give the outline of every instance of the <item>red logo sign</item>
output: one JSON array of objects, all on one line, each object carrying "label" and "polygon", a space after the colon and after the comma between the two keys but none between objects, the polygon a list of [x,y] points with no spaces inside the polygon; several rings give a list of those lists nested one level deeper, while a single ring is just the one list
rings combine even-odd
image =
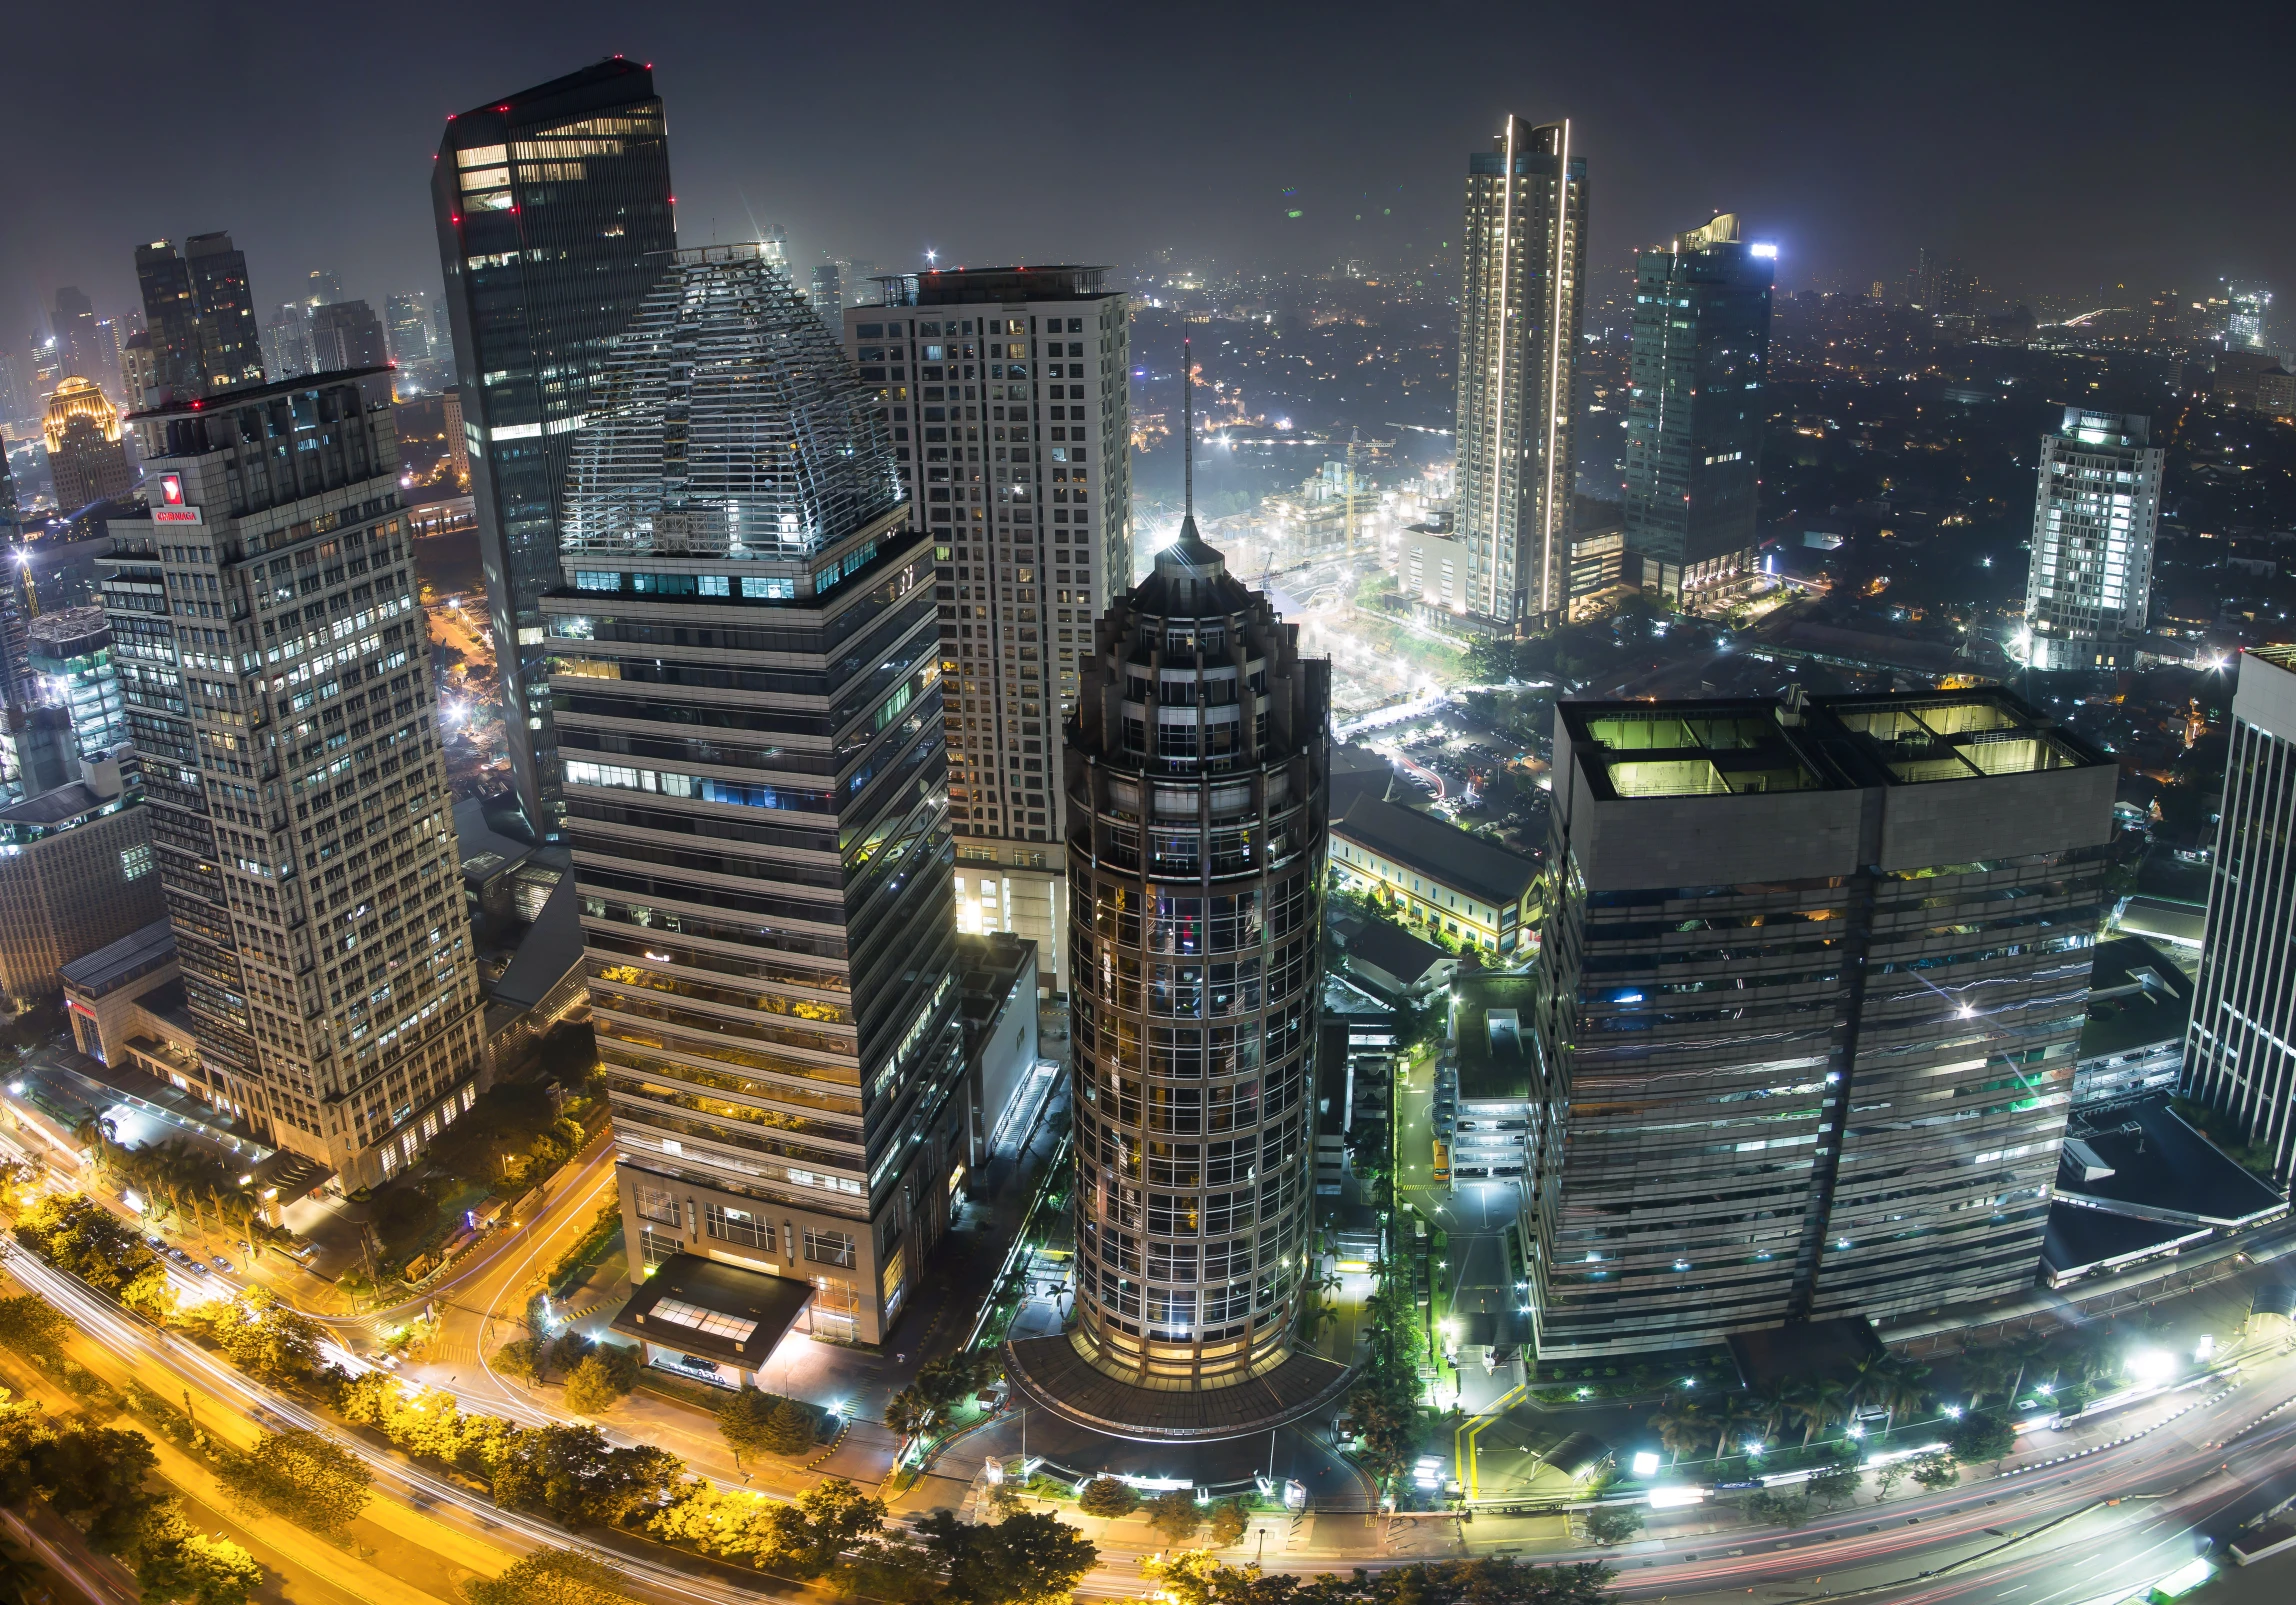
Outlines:
[{"label": "red logo sign", "polygon": [[167,473],[160,476],[163,505],[173,508],[185,506],[184,495],[180,474]]}]

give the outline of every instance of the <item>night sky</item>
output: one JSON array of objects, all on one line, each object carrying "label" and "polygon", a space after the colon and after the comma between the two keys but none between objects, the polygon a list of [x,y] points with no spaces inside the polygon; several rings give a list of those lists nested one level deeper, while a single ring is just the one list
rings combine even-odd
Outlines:
[{"label": "night sky", "polygon": [[1590,163],[1596,261],[1734,208],[1781,246],[1781,283],[1832,288],[1901,279],[1918,245],[1960,257],[1992,287],[2078,298],[2115,283],[2195,289],[2221,276],[2263,278],[2296,295],[2296,7],[1830,5],[1810,8],[1638,4],[1011,5],[595,3],[354,6],[178,3],[25,6],[10,13],[8,226],[0,240],[0,336],[12,352],[44,322],[57,285],[78,283],[108,316],[131,305],[136,242],[226,228],[246,252],[263,315],[324,266],[364,299],[439,285],[425,185],[444,116],[617,52],[652,62],[667,108],[683,242],[752,238],[752,218],[789,229],[799,273],[825,252],[904,269],[933,246],[944,264],[1060,259],[1140,267],[1159,249],[1255,269],[1320,269],[1351,255],[1381,267],[1428,259],[1456,235],[1465,162],[1509,109],[1543,120],[1568,114]]}]

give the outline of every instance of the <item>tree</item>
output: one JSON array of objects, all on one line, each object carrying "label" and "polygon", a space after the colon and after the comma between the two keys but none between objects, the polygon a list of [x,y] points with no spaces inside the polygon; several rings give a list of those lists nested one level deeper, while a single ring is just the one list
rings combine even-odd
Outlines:
[{"label": "tree", "polygon": [[215,1341],[234,1365],[256,1377],[277,1383],[294,1384],[317,1380],[326,1367],[321,1348],[324,1333],[315,1321],[276,1302],[264,1289],[249,1290],[244,1305],[236,1302],[200,1307],[214,1311],[208,1318]]},{"label": "tree", "polygon": [[129,1543],[120,1552],[131,1565],[147,1605],[243,1605],[263,1580],[262,1568],[244,1548],[226,1539],[210,1538],[193,1528],[176,1500],[156,1501],[144,1512]]},{"label": "tree", "polygon": [[32,1474],[49,1506],[84,1532],[93,1546],[108,1553],[119,1553],[128,1547],[156,1501],[143,1485],[157,1462],[149,1438],[134,1430],[91,1426],[82,1420],[60,1424],[32,1456]]},{"label": "tree", "polygon": [[1960,1471],[1951,1454],[1944,1452],[1932,1452],[1915,1457],[1909,1464],[1912,1480],[1925,1489],[1934,1490],[1956,1485],[1960,1479]]},{"label": "tree", "polygon": [[0,1298],[0,1344],[29,1356],[45,1358],[60,1353],[64,1343],[76,1330],[75,1324],[59,1310],[35,1295]]},{"label": "tree", "polygon": [[934,1511],[914,1528],[947,1569],[947,1581],[941,1597],[954,1605],[1065,1605],[1075,1586],[1098,1562],[1097,1547],[1048,1512],[1024,1512],[992,1526],[963,1523],[946,1511]]},{"label": "tree", "polygon": [[734,1454],[738,1465],[742,1453],[764,1450],[775,1398],[746,1383],[740,1390],[727,1398],[717,1409],[715,1417],[720,1433]]},{"label": "tree", "polygon": [[163,1267],[155,1264],[140,1274],[122,1290],[119,1296],[122,1307],[157,1325],[166,1325],[174,1318],[180,1302],[179,1295]]},{"label": "tree", "polygon": [[814,1414],[806,1405],[786,1396],[777,1402],[766,1425],[762,1446],[770,1451],[787,1457],[810,1453],[818,1445]]},{"label": "tree", "polygon": [[1590,1513],[1585,1520],[1585,1533],[1590,1541],[1606,1547],[1630,1540],[1644,1529],[1645,1519],[1641,1509],[1633,1506],[1604,1506]]},{"label": "tree", "polygon": [[1682,1453],[1695,1451],[1703,1447],[1707,1436],[1712,1429],[1698,1402],[1674,1393],[1650,1419],[1650,1423],[1670,1457],[1670,1464],[1678,1462]]},{"label": "tree", "polygon": [[1953,1425],[1946,1435],[1947,1442],[1954,1456],[1963,1461],[1973,1463],[1991,1461],[1997,1465],[2014,1451],[2017,1434],[2015,1425],[2002,1415],[1992,1411],[1971,1411]]},{"label": "tree", "polygon": [[1139,1495],[1131,1485],[1117,1478],[1103,1476],[1090,1479],[1078,1491],[1079,1510],[1085,1514],[1106,1519],[1115,1519],[1130,1515],[1139,1505]]},{"label": "tree", "polygon": [[566,1409],[577,1415],[589,1416],[599,1414],[617,1404],[629,1391],[627,1387],[619,1386],[613,1373],[598,1353],[593,1352],[580,1361],[567,1378],[564,1399]]},{"label": "tree", "polygon": [[543,1514],[572,1527],[616,1525],[646,1505],[656,1504],[674,1486],[683,1469],[676,1456],[656,1446],[612,1447],[595,1427],[553,1424],[537,1428],[513,1429],[503,1435],[492,1485],[497,1502],[508,1507]]},{"label": "tree", "polygon": [[761,1565],[805,1580],[831,1573],[848,1550],[881,1534],[887,1512],[883,1501],[866,1494],[849,1480],[832,1478],[802,1494],[793,1504],[774,1504],[768,1511],[770,1546],[760,1554]]},{"label": "tree", "polygon": [[544,1379],[545,1353],[543,1344],[536,1337],[528,1336],[507,1343],[497,1350],[490,1362],[494,1369],[504,1375],[532,1384]]},{"label": "tree", "polygon": [[372,1477],[369,1468],[350,1451],[321,1434],[301,1428],[282,1433],[266,1432],[248,1455],[231,1457],[218,1467],[218,1476],[228,1491],[320,1533],[338,1533],[360,1514],[368,1501]]},{"label": "tree", "polygon": [[1818,1502],[1830,1507],[1854,1500],[1864,1474],[1858,1464],[1851,1462],[1836,1464],[1819,1470],[1806,1484],[1806,1492]]},{"label": "tree", "polygon": [[1877,1505],[1887,1499],[1897,1483],[1903,1480],[1907,1473],[1906,1462],[1893,1460],[1887,1462],[1876,1468],[1874,1475],[1875,1492],[1874,1501]]},{"label": "tree", "polygon": [[520,1559],[492,1579],[471,1579],[462,1586],[470,1605],[622,1605],[629,1598],[621,1589],[622,1574],[590,1554],[566,1549],[548,1550]]},{"label": "tree", "polygon": [[883,1413],[884,1424],[890,1429],[903,1436],[914,1436],[924,1431],[933,1418],[933,1408],[917,1389],[905,1388],[895,1392],[889,1399]]},{"label": "tree", "polygon": [[27,1556],[10,1549],[0,1548],[0,1601],[7,1605],[29,1605],[32,1590],[39,1582],[45,1570]]},{"label": "tree", "polygon": [[1150,1527],[1176,1547],[1186,1544],[1203,1525],[1204,1517],[1191,1489],[1174,1489],[1159,1493],[1146,1504]]},{"label": "tree", "polygon": [[1248,1529],[1248,1518],[1240,1502],[1235,1500],[1226,1500],[1215,1504],[1210,1511],[1209,1540],[1214,1547],[1229,1547],[1238,1542]]},{"label": "tree", "polygon": [[21,1216],[14,1233],[23,1245],[102,1292],[115,1296],[157,1261],[153,1251],[126,1224],[82,1193],[40,1200]]},{"label": "tree", "polygon": [[1778,1526],[1796,1526],[1807,1520],[1810,1514],[1811,1500],[1807,1495],[1791,1496],[1765,1489],[1750,1496],[1746,1501],[1744,1509],[1748,1520]]}]

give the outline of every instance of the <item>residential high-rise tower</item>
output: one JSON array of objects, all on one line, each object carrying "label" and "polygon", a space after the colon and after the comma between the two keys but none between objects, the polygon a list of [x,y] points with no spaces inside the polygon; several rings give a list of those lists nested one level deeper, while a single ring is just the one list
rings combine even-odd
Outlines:
[{"label": "residential high-rise tower", "polygon": [[539,599],[559,581],[559,523],[572,435],[586,420],[590,383],[676,241],[663,109],[645,66],[614,57],[451,119],[433,172],[433,199],[464,419],[472,444],[472,484],[514,780],[533,829],[554,837],[562,810]]},{"label": "residential high-rise tower", "polygon": [[162,410],[145,421],[157,436],[148,521],[114,521],[104,591],[113,659],[152,814],[152,835],[207,1080],[274,1142],[325,1167],[344,1191],[386,1181],[468,1108],[481,1088],[481,1003],[464,905],[411,539],[398,503],[397,448],[385,375],[317,375]]},{"label": "residential high-rise tower", "polygon": [[1663,246],[1643,249],[1636,257],[1626,458],[1625,538],[1629,564],[1641,567],[1625,576],[1678,608],[1723,595],[1750,579],[1757,566],[1757,501],[1764,418],[1774,248],[1744,242],[1737,217],[1725,214]]},{"label": "residential high-rise tower", "polygon": [[910,496],[910,528],[935,542],[959,929],[1014,932],[1036,941],[1039,975],[1054,989],[1066,989],[1065,805],[1058,769],[1058,729],[1076,703],[1080,662],[1091,655],[1092,623],[1130,584],[1132,569],[1128,435],[1128,303],[1096,267],[1043,267],[943,271],[885,278],[880,303],[843,312],[845,348],[877,395]]},{"label": "residential high-rise tower", "polygon": [[1067,740],[1077,1317],[1071,1332],[1007,1345],[1007,1374],[1029,1400],[1096,1431],[1152,1440],[1216,1440],[1263,1432],[1337,1399],[1348,1367],[1294,1348],[1311,1249],[1312,1140],[1329,778],[1329,662],[1299,656],[1296,633],[1201,540],[1191,512],[1148,576],[1101,619]]},{"label": "residential high-rise tower", "polygon": [[2046,670],[2127,668],[2147,622],[2152,565],[2159,515],[2164,450],[2148,444],[2149,419],[2066,407],[2060,431],[2042,438],[2026,610],[2031,665]]},{"label": "residential high-rise tower", "polygon": [[2247,1141],[2271,1150],[2275,1178],[2284,1189],[2296,1175],[2296,1018],[2296,774],[2296,647],[2248,649],[2240,659],[2222,807],[2210,873],[2208,912],[2185,1054],[2186,1094],[2238,1121]]},{"label": "residential high-rise tower", "polygon": [[1537,126],[1510,115],[1491,152],[1470,157],[1463,237],[1456,444],[1456,527],[1468,556],[1469,610],[1517,631],[1565,607],[1575,476],[1575,381],[1584,290],[1587,204],[1586,158],[1574,150],[1568,121]]},{"label": "residential high-rise tower", "polygon": [[1550,886],[1530,1021],[1488,1019],[1490,1031],[1531,1029],[1536,1074],[1523,1203],[1540,1356],[1588,1358],[1701,1346],[1737,1332],[1836,1316],[1895,1317],[2027,1291],[2035,1278],[2074,1078],[2113,822],[2116,764],[2002,690],[1890,696],[1557,704]]},{"label": "residential high-rise tower", "polygon": [[887,427],[826,326],[756,245],[676,252],[592,384],[564,503],[564,581],[545,598],[566,802],[634,1279],[680,1254],[718,1262],[723,1276],[796,1279],[814,1332],[875,1343],[891,1328],[945,1225],[970,1152],[958,1008],[932,544],[910,523]]}]

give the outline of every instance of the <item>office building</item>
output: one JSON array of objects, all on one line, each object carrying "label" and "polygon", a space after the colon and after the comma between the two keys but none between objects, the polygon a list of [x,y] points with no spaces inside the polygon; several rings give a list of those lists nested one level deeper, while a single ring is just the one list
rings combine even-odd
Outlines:
[{"label": "office building", "polygon": [[341,302],[345,299],[340,276],[332,270],[312,269],[307,276],[303,304],[307,309]]},{"label": "office building", "polygon": [[394,363],[403,366],[428,359],[433,355],[432,322],[427,293],[411,293],[386,297],[386,316],[389,356]]},{"label": "office building", "polygon": [[42,615],[28,622],[26,657],[34,699],[67,712],[74,749],[84,764],[100,763],[130,741],[120,683],[112,652],[112,634],[103,608],[85,605]]},{"label": "office building", "polygon": [[2048,670],[2113,669],[2132,665],[2136,641],[2146,630],[2154,549],[2159,516],[2164,449],[2148,444],[2149,420],[2141,415],[2105,414],[2067,406],[2059,432],[2042,437],[2026,606],[2027,654],[2032,667]]},{"label": "office building", "polygon": [[367,373],[284,381],[160,412],[149,521],[114,520],[104,593],[129,729],[141,760],[156,852],[206,1083],[248,1114],[270,1141],[327,1168],[337,1189],[377,1185],[405,1168],[480,1092],[479,991],[461,892],[435,701],[384,375]]},{"label": "office building", "polygon": [[1048,267],[948,271],[883,279],[881,303],[843,313],[845,349],[878,396],[910,499],[910,528],[935,542],[959,928],[968,932],[1012,931],[1037,942],[1039,975],[1052,990],[1066,989],[1065,806],[1057,771],[1058,729],[1076,700],[1080,662],[1091,650],[1092,621],[1131,583],[1127,297],[1105,287],[1103,268]]},{"label": "office building", "polygon": [[2296,929],[2296,647],[2248,649],[2240,658],[2222,806],[2210,872],[2208,907],[2186,1051],[2185,1093],[2236,1122],[2247,1143],[2270,1150],[2275,1180],[2284,1191],[2296,1177],[2296,949],[2289,934]]},{"label": "office building", "polygon": [[135,480],[122,436],[119,412],[92,379],[74,377],[61,380],[49,400],[42,426],[59,510],[68,517],[98,503],[126,495]]},{"label": "office building", "polygon": [[313,371],[323,373],[388,366],[390,354],[383,326],[367,302],[358,300],[313,306],[308,313],[308,335]]},{"label": "office building", "polygon": [[1561,612],[1566,603],[1576,458],[1574,394],[1585,278],[1587,185],[1585,157],[1574,150],[1568,121],[1536,126],[1510,115],[1491,152],[1470,157],[1463,237],[1457,414],[1456,529],[1469,557],[1468,589],[1473,613],[1518,631]]},{"label": "office building", "polygon": [[150,404],[151,392],[157,377],[156,359],[149,332],[140,330],[127,336],[122,347],[120,366],[121,383],[128,411],[133,412]]},{"label": "office building", "polygon": [[1588,1358],[1676,1350],[1786,1323],[1855,1316],[1885,1321],[2023,1293],[2034,1283],[2083,1032],[2118,770],[2112,761],[1999,689],[1921,695],[1558,704],[1550,896],[1542,927],[1532,1030],[1542,1102],[1529,1139],[1523,1226],[1531,1257],[1533,1319],[1541,1357]]},{"label": "office building", "polygon": [[308,308],[300,302],[283,303],[264,326],[262,339],[267,371],[275,378],[297,377],[313,371],[309,347]]},{"label": "office building", "polygon": [[471,480],[513,776],[531,825],[544,838],[555,838],[561,807],[540,598],[559,581],[559,516],[573,433],[588,415],[590,384],[618,335],[660,273],[657,255],[676,245],[663,108],[646,67],[614,57],[557,80],[495,100],[450,120],[434,169],[433,198],[457,382],[473,452]]},{"label": "office building", "polygon": [[1007,1343],[1006,1374],[1028,1401],[1099,1432],[1147,1440],[1214,1440],[1260,1433],[1337,1401],[1348,1367],[1293,1348],[1312,1245],[1314,1063],[1323,977],[1322,905],[1329,756],[1329,662],[1299,657],[1296,628],[1228,573],[1222,556],[1199,539],[1192,513],[1146,577],[1101,618],[1065,754],[1072,887],[1072,1100],[1076,1161],[1074,1325],[1068,1333]]},{"label": "office building", "polygon": [[848,264],[832,259],[811,268],[808,301],[816,315],[833,327],[837,326],[846,304],[846,287],[845,280]]},{"label": "office building", "polygon": [[[167,909],[155,865],[149,821],[131,759],[82,766],[71,749],[68,725],[51,709],[7,710],[12,759],[46,771],[57,783],[30,795],[12,795],[0,808],[0,993],[16,1005],[55,994],[62,986],[60,968],[164,916]],[[32,741],[46,745],[39,758],[23,749]]]},{"label": "office building", "polygon": [[2190,1024],[2193,989],[2182,968],[2148,940],[2125,935],[2097,944],[2073,1090],[2074,1111],[2107,1111],[2143,1097],[2174,1094],[2180,1081]]},{"label": "office building", "polygon": [[2270,289],[2260,285],[2246,284],[2229,286],[2226,295],[2228,306],[2225,324],[2224,343],[2227,349],[2245,351],[2269,351],[2269,327],[2272,296]]},{"label": "office building", "polygon": [[160,240],[136,248],[136,267],[155,364],[155,384],[175,400],[188,402],[230,388],[262,384],[264,375],[261,335],[255,313],[244,254],[234,248],[228,233],[216,232],[188,237],[180,255],[170,240]]},{"label": "office building", "polygon": [[893,1327],[943,1230],[968,1156],[931,542],[911,526],[887,427],[821,321],[754,244],[676,253],[589,389],[587,426],[575,436],[564,528],[564,583],[545,596],[571,844],[634,1278],[685,1255],[812,1285],[798,1304],[812,1331],[877,1344]]},{"label": "office building", "polygon": [[1751,581],[1758,568],[1757,504],[1767,382],[1767,357],[1775,247],[1746,242],[1736,216],[1725,214],[1661,247],[1645,248],[1636,254],[1626,458],[1625,546],[1640,585],[1673,607],[1688,608],[1728,596]]}]

